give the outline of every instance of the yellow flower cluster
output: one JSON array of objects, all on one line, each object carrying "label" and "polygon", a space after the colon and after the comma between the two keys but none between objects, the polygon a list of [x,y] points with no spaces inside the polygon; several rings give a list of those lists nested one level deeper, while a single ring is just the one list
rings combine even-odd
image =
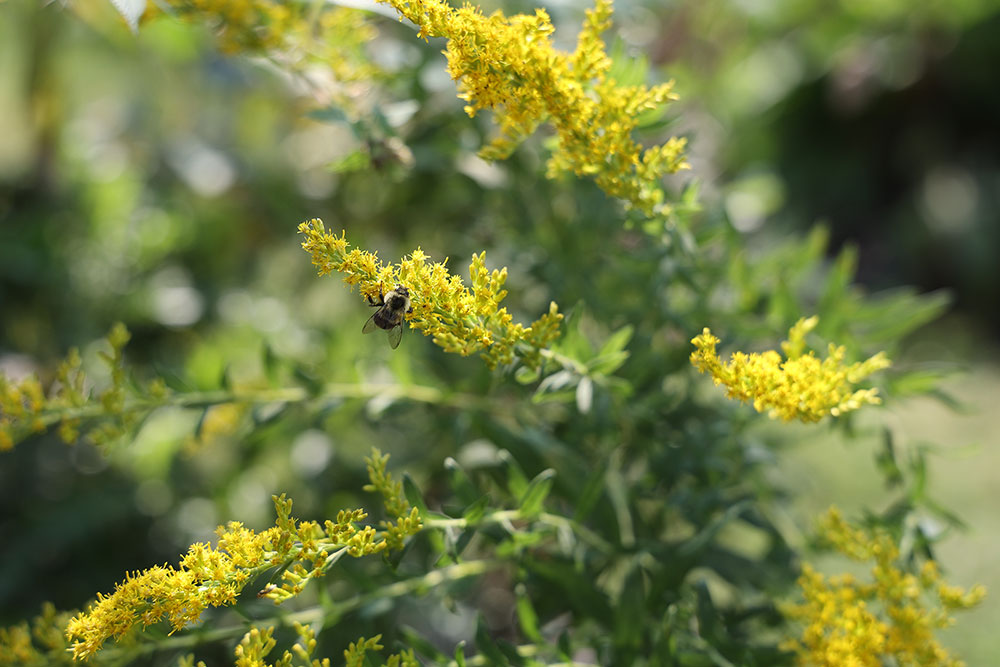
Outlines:
[{"label": "yellow flower cluster", "polygon": [[[836,508],[832,508],[820,523],[821,534],[840,552],[855,560],[873,562],[871,583],[864,583],[849,574],[827,577],[805,564],[799,582],[805,601],[785,608],[786,615],[805,624],[801,638],[787,642],[785,648],[795,651],[801,665],[880,667],[886,664],[951,667],[963,664],[947,654],[934,637],[934,630],[947,627],[954,622],[947,611],[969,608],[979,603],[986,593],[981,585],[967,591],[944,583],[934,561],[926,561],[918,575],[906,572],[897,564],[900,549],[886,532],[856,528],[848,524]],[[940,607],[924,601],[937,597]]]},{"label": "yellow flower cluster", "polygon": [[[327,520],[323,526],[311,521],[297,521],[290,516],[292,502],[283,496],[274,498],[277,515],[276,525],[258,534],[235,521],[217,529],[218,545],[214,548],[204,542],[192,545],[177,567],[157,566],[130,575],[109,595],[99,594],[97,601],[86,610],[69,621],[65,632],[75,659],[85,659],[96,653],[108,638],[121,639],[139,624],[144,627],[165,620],[176,631],[196,622],[205,608],[232,605],[246,585],[261,573],[274,567],[280,567],[281,582],[267,585],[258,595],[280,603],[299,594],[311,579],[323,576],[344,555],[360,557],[381,552],[389,546],[386,533],[380,533],[370,526],[359,527],[355,525],[366,517],[364,510],[340,511],[335,522]],[[393,545],[401,546],[404,539],[422,529],[419,512],[399,496],[392,506],[395,521],[391,524]],[[397,490],[389,474],[385,472],[387,459],[375,449],[369,461],[373,488],[388,497],[388,489]]]},{"label": "yellow flower cluster", "polygon": [[498,11],[488,16],[470,3],[455,9],[443,0],[382,0],[418,26],[420,38],[442,37],[447,39],[448,72],[458,82],[459,96],[467,102],[465,110],[472,117],[481,109],[494,110],[501,135],[480,153],[486,159],[504,159],[543,122],[550,120],[557,134],[557,147],[548,163],[549,178],[568,171],[593,178],[601,189],[647,214],[666,211],[660,177],[688,167],[683,155],[685,139],[675,138],[644,150],[632,137],[641,114],[676,99],[671,82],[652,87],[620,85],[608,75],[612,64],[599,35],[611,25],[612,0],[597,0],[594,10],[589,10],[573,54],[554,50],[550,39],[554,29],[547,13],[539,8],[534,15],[505,16]]},{"label": "yellow flower cluster", "polygon": [[470,266],[471,288],[466,287],[461,277],[450,272],[444,263],[432,262],[419,248],[396,264],[383,264],[374,253],[355,248],[351,250],[344,234],[339,237],[326,231],[321,220],[313,219],[300,225],[298,230],[306,237],[301,246],[310,254],[319,274],[341,273],[349,286],[358,286],[362,295],[373,301],[399,283],[409,290],[413,312],[404,316],[410,327],[421,331],[446,351],[466,356],[481,351],[486,364],[492,369],[517,360],[529,367],[536,368],[541,364],[540,351],[558,336],[561,316],[554,301],[547,312],[528,327],[515,323],[506,308],[498,306],[507,293],[503,288],[507,273],[506,269],[489,271],[485,265],[485,252],[473,256]]},{"label": "yellow flower cluster", "polygon": [[811,351],[805,355],[805,335],[818,324],[818,317],[802,318],[789,330],[789,339],[781,344],[785,359],[774,349],[761,353],[734,353],[728,363],[722,362],[715,349],[720,340],[707,328],[690,342],[697,348],[690,356],[690,361],[699,371],[711,374],[716,385],[726,385],[728,397],[752,402],[756,410],[787,421],[798,419],[805,422],[817,422],[827,415],[837,416],[859,408],[863,405],[880,403],[876,388],[854,390],[854,385],[871,374],[890,365],[889,359],[881,352],[866,360],[849,365],[844,364],[846,348],[830,343],[827,357],[821,360]]},{"label": "yellow flower cluster", "polygon": [[364,45],[374,39],[377,33],[361,11],[325,3],[287,2],[280,0],[167,0],[167,4],[182,16],[194,22],[208,25],[215,30],[220,49],[228,53],[282,53],[293,65],[304,59],[321,63],[330,68],[338,81],[353,81],[370,79],[378,73],[377,69],[364,55]]},{"label": "yellow flower cluster", "polygon": [[[99,355],[110,369],[111,384],[99,394],[97,405],[91,401],[89,392],[85,390],[86,378],[79,353],[74,347],[56,371],[55,391],[47,398],[39,379],[32,374],[16,383],[0,373],[0,451],[9,449],[32,433],[40,432],[52,425],[59,423],[59,435],[66,443],[73,443],[79,438],[83,417],[113,417],[86,432],[87,436],[97,444],[104,444],[121,435],[135,419],[124,411],[126,384],[123,350],[131,336],[122,323],[113,326],[107,337],[112,352]],[[166,390],[161,383],[155,383],[147,388],[150,395],[163,395]]]},{"label": "yellow flower cluster", "polygon": [[0,627],[0,665],[52,665],[67,664],[71,662],[63,632],[72,613],[66,612],[58,612],[51,603],[45,603],[39,615],[33,619],[30,625],[23,621],[16,625],[8,627]]}]

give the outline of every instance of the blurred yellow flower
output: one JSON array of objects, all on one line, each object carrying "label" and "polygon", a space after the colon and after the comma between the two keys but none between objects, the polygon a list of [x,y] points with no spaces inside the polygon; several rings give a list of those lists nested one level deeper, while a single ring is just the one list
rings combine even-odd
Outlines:
[{"label": "blurred yellow flower", "polygon": [[[826,577],[806,563],[798,582],[805,601],[785,607],[785,615],[805,624],[801,636],[785,643],[784,647],[795,652],[801,665],[880,667],[889,664],[929,667],[956,667],[962,663],[949,655],[934,637],[934,630],[950,626],[954,622],[946,610],[971,608],[985,597],[985,588],[977,585],[969,591],[943,583],[934,561],[926,562],[918,575],[907,572],[898,562],[900,555],[896,542],[885,531],[860,529],[848,524],[836,508],[831,508],[820,523],[820,534],[839,551],[855,561],[873,561],[871,583],[864,583],[847,574]],[[933,597],[937,597],[940,607],[927,603]]]},{"label": "blurred yellow flower", "polygon": [[338,236],[328,233],[318,218],[300,224],[299,232],[306,236],[301,246],[309,252],[320,276],[335,272],[343,274],[345,284],[358,287],[363,296],[374,301],[398,284],[409,289],[412,312],[404,316],[410,327],[421,331],[446,351],[467,356],[479,351],[490,369],[511,363],[516,359],[534,369],[541,364],[540,351],[558,336],[562,317],[553,301],[548,311],[528,327],[515,323],[505,307],[499,305],[507,293],[503,288],[507,275],[506,268],[490,271],[485,264],[485,252],[473,256],[470,268],[471,288],[466,286],[460,276],[452,274],[443,262],[432,262],[419,247],[397,264],[385,264],[373,253],[354,248],[349,250],[345,234]]},{"label": "blurred yellow flower", "polygon": [[697,348],[690,356],[691,363],[701,372],[709,373],[717,385],[726,385],[728,397],[751,402],[758,412],[768,411],[770,415],[788,421],[796,419],[806,422],[816,422],[828,415],[837,416],[856,409],[867,403],[880,404],[876,389],[854,389],[854,385],[878,370],[888,367],[891,363],[882,351],[863,362],[844,365],[845,348],[830,343],[826,359],[818,359],[811,350],[805,355],[805,335],[817,325],[818,317],[802,318],[789,330],[789,339],[781,344],[786,357],[773,350],[762,353],[733,353],[729,362],[722,362],[715,349],[720,340],[707,328],[690,342]]},{"label": "blurred yellow flower", "polygon": [[[321,63],[329,68],[339,82],[371,79],[379,70],[365,55],[364,46],[375,38],[377,33],[362,11],[330,4],[316,4],[267,0],[167,0],[167,6],[184,18],[212,28],[221,50],[227,53],[258,53],[281,54],[282,60],[293,67],[303,61]],[[155,12],[154,3],[150,2],[148,14]]]}]

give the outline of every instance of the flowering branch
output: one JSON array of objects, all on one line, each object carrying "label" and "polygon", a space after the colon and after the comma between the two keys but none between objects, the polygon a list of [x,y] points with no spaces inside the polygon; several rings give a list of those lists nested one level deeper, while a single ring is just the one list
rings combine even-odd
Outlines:
[{"label": "flowering branch", "polygon": [[394,7],[400,15],[418,25],[420,38],[442,37],[448,40],[445,52],[451,77],[458,82],[459,96],[467,102],[465,110],[472,117],[482,108],[494,111],[501,135],[480,152],[485,159],[504,159],[543,122],[550,121],[556,131],[557,145],[546,167],[549,179],[566,172],[592,177],[605,192],[648,214],[669,212],[660,183],[661,176],[688,168],[683,153],[687,141],[673,136],[665,144],[644,149],[631,136],[642,114],[676,99],[672,81],[649,88],[643,85],[623,86],[608,75],[612,65],[599,35],[611,26],[612,0],[598,0],[593,10],[588,10],[574,53],[556,51],[550,42],[554,28],[547,13],[539,8],[534,15],[504,16],[499,10],[486,17],[478,7],[468,4],[456,9],[443,0],[378,0]]},{"label": "flowering branch", "polygon": [[309,252],[320,276],[335,272],[343,274],[345,284],[356,286],[365,298],[372,301],[399,283],[410,292],[412,312],[404,316],[411,328],[421,331],[446,351],[467,356],[479,351],[489,368],[512,363],[515,359],[535,370],[541,365],[541,351],[559,335],[559,323],[563,318],[553,301],[547,313],[527,327],[514,322],[506,308],[498,306],[507,293],[502,287],[507,277],[506,269],[489,271],[485,266],[485,252],[473,256],[469,269],[472,287],[466,287],[461,277],[451,273],[443,262],[431,262],[419,247],[397,264],[383,264],[374,253],[350,247],[345,234],[338,236],[328,233],[319,218],[299,224],[299,232],[306,236],[301,246]]},{"label": "flowering branch", "polygon": [[[883,664],[957,666],[963,664],[951,657],[933,636],[934,629],[947,627],[953,623],[948,611],[972,608],[985,597],[985,588],[979,584],[968,591],[944,583],[935,561],[926,561],[918,574],[909,573],[899,561],[900,551],[895,540],[884,531],[857,528],[849,524],[835,507],[820,521],[820,536],[841,553],[858,562],[872,562],[872,583],[863,583],[850,574],[826,577],[806,563],[798,582],[804,598],[803,602],[785,607],[786,615],[805,624],[801,638],[787,642],[785,647],[796,652],[801,664],[879,666]],[[923,598],[937,598],[930,605]]]},{"label": "flowering branch", "polygon": [[[422,527],[419,511],[399,496],[390,505],[397,513],[382,532],[368,526],[359,528],[356,524],[367,516],[363,510],[340,511],[335,522],[327,520],[323,526],[311,521],[297,521],[290,516],[292,501],[282,496],[273,498],[277,515],[276,525],[258,534],[235,521],[217,529],[218,545],[214,549],[204,542],[192,545],[178,567],[157,566],[130,575],[109,595],[102,595],[85,611],[68,622],[66,633],[74,659],[85,659],[96,653],[108,638],[122,638],[138,625],[145,627],[163,620],[168,621],[173,633],[196,621],[207,607],[232,606],[245,586],[265,571],[277,567],[281,575],[278,583],[272,582],[257,594],[278,604],[299,594],[312,579],[323,576],[344,554],[357,558],[378,553],[389,547],[401,547],[405,538],[418,532]],[[387,459],[374,449],[369,462],[373,488],[384,496],[397,489],[385,468]]]}]

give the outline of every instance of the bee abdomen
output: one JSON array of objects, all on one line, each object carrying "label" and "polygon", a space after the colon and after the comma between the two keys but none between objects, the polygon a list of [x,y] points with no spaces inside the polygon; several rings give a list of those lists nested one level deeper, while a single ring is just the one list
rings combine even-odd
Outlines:
[{"label": "bee abdomen", "polygon": [[379,328],[387,330],[392,328],[399,323],[399,318],[395,317],[391,311],[385,310],[376,312],[373,319],[375,323]]}]

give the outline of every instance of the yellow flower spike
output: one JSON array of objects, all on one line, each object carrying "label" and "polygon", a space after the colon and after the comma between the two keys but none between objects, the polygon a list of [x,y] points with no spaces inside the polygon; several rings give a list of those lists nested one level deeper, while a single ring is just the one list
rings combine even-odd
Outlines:
[{"label": "yellow flower spike", "polygon": [[641,114],[677,99],[671,82],[652,87],[620,85],[607,76],[612,64],[599,35],[611,26],[612,0],[597,0],[593,9],[587,11],[574,53],[558,52],[550,42],[554,28],[546,11],[538,9],[533,15],[505,16],[498,11],[488,16],[472,5],[454,8],[443,0],[380,0],[417,25],[419,38],[445,37],[449,75],[458,82],[458,96],[466,102],[465,110],[471,117],[484,108],[493,111],[500,135],[479,152],[487,160],[504,159],[541,124],[549,121],[556,131],[556,147],[547,164],[547,177],[554,178],[565,172],[591,177],[604,191],[649,215],[668,212],[659,180],[666,174],[689,168],[684,159],[685,140],[674,137],[662,145],[644,149],[632,137]]},{"label": "yellow flower spike", "polygon": [[[388,499],[395,486],[384,490],[387,508],[400,513],[387,512],[396,522],[383,521],[383,531],[367,526],[359,529],[352,524],[366,516],[362,510],[340,511],[336,523],[327,521],[324,528],[311,521],[298,522],[290,516],[291,501],[282,496],[273,498],[277,515],[274,526],[258,534],[235,521],[217,529],[218,543],[214,548],[205,543],[195,543],[182,558],[178,567],[156,566],[143,571],[128,574],[111,595],[98,594],[96,601],[66,624],[65,633],[74,659],[84,660],[95,654],[109,638],[121,639],[138,627],[166,621],[174,632],[198,621],[205,608],[233,605],[244,587],[262,573],[276,566],[285,565],[279,583],[271,583],[257,594],[278,604],[300,593],[312,579],[323,576],[336,560],[329,555],[342,551],[356,558],[403,546],[405,539],[423,528],[418,517],[401,496]],[[384,469],[388,457],[380,457],[380,476],[371,478],[375,484],[390,484],[391,478]]]},{"label": "yellow flower spike", "polygon": [[781,344],[785,359],[775,350],[749,354],[738,352],[732,354],[729,362],[723,362],[715,349],[720,342],[707,327],[691,341],[696,349],[690,356],[691,363],[701,372],[710,374],[717,385],[726,385],[728,397],[752,403],[756,410],[787,421],[797,419],[806,422],[816,422],[828,415],[835,417],[869,404],[881,403],[876,389],[854,389],[854,384],[891,364],[883,351],[864,361],[849,365],[843,364],[846,350],[843,346],[829,345],[827,358],[820,360],[812,351],[805,353],[805,335],[818,324],[818,317],[802,318],[790,329],[788,340]]},{"label": "yellow flower spike", "polygon": [[369,80],[379,75],[379,69],[364,55],[364,45],[374,40],[378,33],[361,11],[330,5],[312,5],[308,3],[287,3],[279,0],[165,0],[167,4],[182,18],[214,28],[219,47],[226,54],[255,54],[263,52],[281,56],[282,61],[293,67],[318,62],[329,68],[338,81],[344,82]]},{"label": "yellow flower spike", "polygon": [[[873,562],[871,583],[862,583],[850,575],[824,576],[805,562],[798,582],[803,601],[784,607],[785,616],[803,623],[801,635],[784,643],[784,648],[795,652],[800,665],[860,665],[876,667],[886,664],[956,667],[962,663],[948,654],[934,636],[934,630],[952,625],[954,621],[948,614],[949,609],[967,608],[979,602],[985,593],[983,586],[975,586],[969,591],[941,583],[938,568],[932,560],[923,564],[918,576],[904,570],[898,547],[889,534],[881,530],[860,528],[850,525],[834,507],[819,521],[819,531],[823,539],[852,560]],[[933,606],[928,602],[936,596],[941,606]]]},{"label": "yellow flower spike", "polygon": [[535,369],[541,362],[540,351],[558,337],[562,316],[553,302],[548,312],[528,327],[513,322],[510,314],[500,304],[507,294],[503,287],[507,277],[507,268],[489,271],[485,263],[485,251],[473,256],[469,269],[472,288],[467,287],[460,276],[451,273],[444,262],[432,262],[419,247],[397,264],[383,264],[374,253],[350,248],[344,233],[339,236],[328,233],[318,218],[299,224],[298,231],[305,236],[302,246],[310,255],[319,275],[341,273],[346,284],[357,287],[364,298],[375,300],[398,283],[409,289],[412,311],[404,317],[409,326],[432,338],[445,351],[467,356],[479,351],[490,370],[517,360]]}]

